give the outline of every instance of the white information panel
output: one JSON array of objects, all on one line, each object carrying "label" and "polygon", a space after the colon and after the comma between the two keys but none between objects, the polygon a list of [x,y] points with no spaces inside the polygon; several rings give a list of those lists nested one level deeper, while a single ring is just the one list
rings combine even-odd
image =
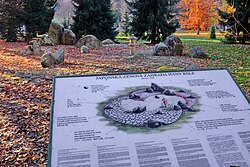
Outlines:
[{"label": "white information panel", "polygon": [[212,70],[182,71],[104,75],[65,77],[54,77],[53,98],[49,155],[49,166],[68,167],[78,166],[85,167],[183,167],[227,167],[231,166],[250,167],[250,106],[249,102],[226,69],[210,69]]}]

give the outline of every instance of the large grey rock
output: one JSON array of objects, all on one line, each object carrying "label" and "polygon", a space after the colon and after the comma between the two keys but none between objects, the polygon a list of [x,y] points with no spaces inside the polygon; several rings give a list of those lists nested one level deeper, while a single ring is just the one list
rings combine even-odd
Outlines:
[{"label": "large grey rock", "polygon": [[32,45],[37,42],[41,45],[41,39],[39,38],[37,39],[32,39],[31,42],[30,40],[28,44],[31,45]]},{"label": "large grey rock", "polygon": [[43,68],[51,67],[58,64],[64,63],[64,51],[61,47],[55,54],[53,54],[49,52],[44,53],[41,58],[41,64]]},{"label": "large grey rock", "polygon": [[102,46],[101,40],[100,42],[95,36],[91,35],[87,35],[85,36],[84,36],[80,39],[79,39],[75,45],[76,47],[80,48],[84,45],[90,48],[98,48]]},{"label": "large grey rock", "polygon": [[76,40],[76,36],[73,32],[73,31],[68,29],[64,29],[64,31],[61,39],[61,43],[65,45],[71,45],[75,44]]},{"label": "large grey rock", "polygon": [[42,37],[41,41],[41,45],[44,46],[53,46],[54,44],[54,43],[51,37],[47,35],[46,35]]},{"label": "large grey rock", "polygon": [[57,52],[53,54],[53,56],[56,60],[58,65],[59,64],[64,63],[64,50],[61,48],[60,48],[56,51]]},{"label": "large grey rock", "polygon": [[81,53],[89,53],[89,48],[87,46],[83,45],[81,48]]},{"label": "large grey rock", "polygon": [[192,53],[190,55],[191,57],[200,58],[206,58],[208,56],[205,52],[202,47],[198,46],[196,46],[192,49]]},{"label": "large grey rock", "polygon": [[35,54],[42,52],[41,51],[41,43],[38,41],[34,41],[32,45],[33,51]]},{"label": "large grey rock", "polygon": [[32,45],[30,45],[25,47],[24,50],[24,55],[37,54],[41,52],[41,45],[40,40],[33,40],[28,43]]},{"label": "large grey rock", "polygon": [[171,52],[171,49],[168,45],[167,47],[164,43],[160,43],[156,45],[155,45],[153,49],[152,54],[154,56],[170,56]]},{"label": "large grey rock", "polygon": [[166,45],[170,47],[171,48],[171,52],[170,55],[174,56],[178,55],[182,55],[183,53],[184,46],[180,38],[174,35],[171,35],[167,37],[164,42],[165,44]]},{"label": "large grey rock", "polygon": [[115,42],[110,39],[106,39],[102,41],[102,44],[105,45],[115,44]]},{"label": "large grey rock", "polygon": [[41,64],[43,68],[51,67],[52,66],[56,64],[56,61],[52,54],[50,52],[46,52],[46,53],[42,55],[41,60]]},{"label": "large grey rock", "polygon": [[50,24],[48,35],[52,40],[54,44],[61,44],[61,38],[63,33],[63,29],[61,25],[57,23],[53,22]]}]

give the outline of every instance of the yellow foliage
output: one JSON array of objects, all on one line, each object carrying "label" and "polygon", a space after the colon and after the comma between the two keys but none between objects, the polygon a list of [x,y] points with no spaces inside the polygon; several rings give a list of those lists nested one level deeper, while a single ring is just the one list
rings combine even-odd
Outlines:
[{"label": "yellow foliage", "polygon": [[235,13],[236,9],[236,8],[233,7],[235,6],[231,6],[229,4],[226,12],[229,14],[231,14]]},{"label": "yellow foliage", "polygon": [[220,3],[219,8],[218,6],[219,10],[220,10],[229,14],[233,14],[236,10],[233,5],[229,5],[226,1],[227,0],[221,0]]}]

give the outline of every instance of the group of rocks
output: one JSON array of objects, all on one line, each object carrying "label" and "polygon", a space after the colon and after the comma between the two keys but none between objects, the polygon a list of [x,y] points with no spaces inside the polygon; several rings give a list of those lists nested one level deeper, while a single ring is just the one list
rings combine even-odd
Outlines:
[{"label": "group of rocks", "polygon": [[137,127],[145,127],[156,128],[162,125],[167,125],[171,124],[175,122],[181,117],[183,113],[183,109],[162,112],[162,108],[158,108],[150,111],[145,111],[138,113],[134,113],[125,111],[121,106],[123,100],[128,100],[129,97],[125,96],[116,99],[110,102],[108,106],[103,111],[105,116],[111,119],[116,122]]},{"label": "group of rocks", "polygon": [[[174,35],[171,35],[167,37],[164,42],[158,43],[160,44],[155,45],[153,50],[152,55],[159,56],[175,56],[179,55],[179,56],[183,55],[184,46],[180,38]],[[207,57],[207,55],[203,49],[199,46],[195,46],[192,50],[192,51],[188,56],[194,57],[197,58],[203,58]]]},{"label": "group of rocks", "polygon": [[[197,109],[193,108],[197,101],[196,98],[189,93],[183,90],[170,89],[159,86],[155,83],[151,83],[151,86],[145,89],[141,89],[131,92],[126,95],[117,98],[111,101],[102,109],[104,116],[109,118],[116,122],[117,122],[138,127],[145,127],[156,128],[163,125],[168,125],[173,123],[180,119],[182,115],[186,112],[197,112]],[[134,106],[133,110],[123,107],[127,105],[125,101],[125,105],[124,105],[123,101],[132,100],[135,102],[128,104]],[[179,101],[176,103],[170,103],[164,98],[161,97],[170,97],[174,99]],[[157,101],[150,99],[150,105],[154,106],[153,108],[146,104],[147,103],[145,100],[151,97]]]},{"label": "group of rocks", "polygon": [[[39,38],[34,38],[24,50],[23,54],[25,55],[34,54],[38,54],[42,52],[41,47],[42,46],[48,46],[61,45],[59,44],[66,45],[73,45],[76,47],[81,49],[81,53],[88,53],[90,48],[98,48],[104,45],[111,44],[115,44],[112,40],[108,39],[107,39],[103,41],[98,40],[95,36],[91,35],[82,36],[77,42],[76,37],[76,36],[72,30],[66,29],[65,29],[60,25],[54,22],[52,22],[49,29],[48,35],[44,35],[43,37]],[[41,63],[42,67],[46,68],[47,67],[51,67],[51,66],[64,63],[64,51],[61,47],[60,49],[55,52],[56,53],[52,53],[49,51],[45,52],[42,56],[41,59]]]},{"label": "group of rocks", "polygon": [[[81,53],[88,53],[90,50],[90,48],[99,48],[105,45],[115,44],[113,40],[107,39],[103,41],[98,40],[95,36],[91,35],[82,36],[77,42],[76,37],[73,31],[69,29],[65,29],[59,24],[52,22],[49,29],[48,35],[42,36],[44,37],[34,39],[30,41],[28,46],[24,50],[24,55],[35,54],[41,53],[41,46],[50,46],[62,44],[63,45],[73,45],[78,48],[80,48]],[[148,55],[157,56],[170,56],[183,55],[184,46],[180,38],[173,35],[169,35],[165,40],[165,41],[154,46],[151,53]],[[53,66],[54,65],[64,63],[64,51],[61,47],[56,53],[46,52],[42,55],[41,60],[41,64],[44,68]],[[199,45],[192,49],[192,53],[188,56],[203,58],[207,56],[203,49]]]}]

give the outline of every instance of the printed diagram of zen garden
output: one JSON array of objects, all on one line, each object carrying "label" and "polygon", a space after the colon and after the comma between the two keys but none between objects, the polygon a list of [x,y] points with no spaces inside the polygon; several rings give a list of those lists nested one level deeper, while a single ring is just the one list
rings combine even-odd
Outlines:
[{"label": "printed diagram of zen garden", "polygon": [[129,130],[137,128],[142,129],[144,128],[159,129],[165,130],[168,126],[176,124],[181,124],[187,122],[188,118],[189,119],[193,117],[191,116],[199,111],[198,96],[193,93],[189,90],[185,90],[180,88],[172,87],[161,87],[154,83],[152,83],[150,87],[139,87],[127,88],[121,95],[111,98],[106,101],[99,104],[98,108],[101,114],[105,119],[109,121],[109,125],[114,126],[118,126],[118,129]]}]

